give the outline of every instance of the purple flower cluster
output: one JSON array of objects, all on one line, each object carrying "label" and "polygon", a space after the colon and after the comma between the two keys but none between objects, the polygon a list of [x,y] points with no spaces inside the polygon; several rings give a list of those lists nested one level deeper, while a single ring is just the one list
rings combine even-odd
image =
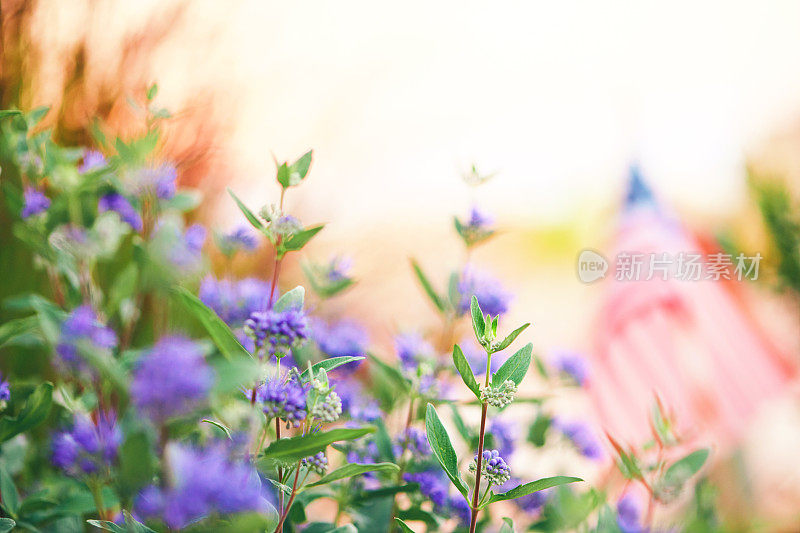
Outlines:
[{"label": "purple flower cluster", "polygon": [[23,194],[24,200],[24,205],[21,214],[22,218],[27,218],[41,213],[47,210],[51,203],[49,198],[43,193],[37,189],[30,187],[26,187]]},{"label": "purple flower cluster", "polygon": [[201,449],[178,445],[169,445],[167,460],[171,473],[169,486],[165,488],[149,486],[140,493],[135,506],[137,513],[144,518],[161,518],[171,529],[180,529],[207,516],[217,513],[228,514],[252,511],[263,512],[268,507],[262,495],[261,481],[255,469],[248,463],[231,458],[230,450],[221,444]]},{"label": "purple flower cluster", "polygon": [[0,405],[10,400],[11,396],[10,386],[8,381],[3,379],[2,373],[0,373]]},{"label": "purple flower cluster", "polygon": [[427,440],[427,436],[425,432],[414,427],[409,427],[400,436],[397,443],[394,448],[394,452],[396,456],[400,456],[404,450],[409,450],[415,458],[423,457],[429,455],[431,451]]},{"label": "purple flower cluster", "polygon": [[553,420],[552,425],[564,435],[578,450],[585,457],[596,460],[602,458],[602,451],[601,446],[594,433],[586,423],[579,421],[567,421],[557,418]]},{"label": "purple flower cluster", "polygon": [[197,407],[205,399],[213,384],[214,378],[213,372],[206,362],[200,345],[184,337],[178,336],[164,337],[139,361],[135,370],[131,387],[132,402],[155,423],[160,425],[171,418],[187,414]]},{"label": "purple flower cluster", "polygon": [[416,368],[420,362],[429,361],[435,357],[435,352],[433,346],[416,333],[410,332],[395,336],[395,348],[403,366],[407,371]]},{"label": "purple flower cluster", "polygon": [[172,199],[176,192],[176,187],[177,171],[175,166],[169,163],[163,163],[162,165],[143,167],[133,172],[129,175],[127,184],[131,192],[138,196],[143,196],[153,194],[158,198],[164,200]]},{"label": "purple flower cluster", "polygon": [[558,351],[553,355],[551,363],[559,373],[568,377],[580,386],[585,385],[588,379],[589,374],[586,361],[580,354],[570,351]]},{"label": "purple flower cluster", "polygon": [[230,233],[218,236],[217,243],[222,253],[230,257],[240,250],[245,251],[254,251],[258,246],[258,238],[250,228],[243,226],[239,226]]},{"label": "purple flower cluster", "polygon": [[[501,485],[507,482],[510,478],[510,468],[500,454],[498,450],[484,450],[482,454],[481,473],[490,484]],[[470,465],[470,471],[474,473],[477,469],[477,463],[478,455],[476,454],[473,461]]]},{"label": "purple flower cluster", "polygon": [[460,235],[464,240],[467,246],[471,246],[491,236],[493,232],[490,226],[494,223],[493,218],[477,207],[473,206],[470,212],[469,217],[466,221],[459,220],[456,226]]},{"label": "purple flower cluster", "polygon": [[267,282],[254,278],[248,278],[237,281],[225,279],[217,279],[208,275],[200,284],[199,293],[200,300],[216,312],[231,327],[241,326],[253,312],[265,310],[269,287]]},{"label": "purple flower cluster", "polygon": [[623,533],[642,533],[647,530],[640,524],[641,514],[641,510],[638,502],[632,493],[626,493],[617,503],[617,525]]},{"label": "purple flower cluster", "polygon": [[360,324],[346,320],[328,324],[317,319],[313,324],[312,330],[314,340],[322,352],[330,357],[347,356],[365,356],[368,341],[367,332]]},{"label": "purple flower cluster", "polygon": [[469,313],[471,297],[476,296],[483,312],[493,315],[498,315],[506,312],[510,302],[511,296],[496,279],[485,273],[474,269],[468,266],[463,271],[457,286],[458,292],[461,296],[458,309],[461,314]]},{"label": "purple flower cluster", "polygon": [[288,427],[298,427],[306,417],[307,404],[305,390],[295,379],[284,380],[270,380],[259,386],[256,392],[256,399],[262,406],[263,411],[268,418],[277,418],[286,422]]},{"label": "purple flower cluster", "polygon": [[351,421],[371,422],[376,420],[383,415],[376,400],[365,393],[362,386],[357,381],[351,380],[342,380],[337,383],[336,389],[341,399],[343,413],[347,413]]},{"label": "purple flower cluster", "polygon": [[81,173],[85,173],[102,167],[106,165],[106,160],[104,156],[101,152],[94,150],[86,150],[83,156],[83,160],[77,171]]},{"label": "purple flower cluster", "polygon": [[128,200],[128,199],[117,193],[109,193],[100,198],[98,205],[98,212],[112,211],[117,213],[122,221],[126,223],[133,229],[138,232],[142,230],[143,226],[142,218],[138,212]]},{"label": "purple flower cluster", "polygon": [[96,422],[84,414],[76,414],[72,426],[69,430],[56,434],[53,441],[52,452],[52,461],[54,465],[71,475],[77,476],[82,475],[101,474],[106,470],[116,461],[118,449],[122,440],[122,434],[116,423],[116,418],[113,413],[101,414],[97,416]]},{"label": "purple flower cluster", "polygon": [[66,364],[72,371],[84,371],[89,369],[86,363],[78,354],[79,346],[104,351],[112,350],[117,344],[117,337],[113,330],[103,325],[98,319],[93,309],[88,305],[83,305],[74,309],[67,317],[62,324],[60,339],[56,349],[62,363]]},{"label": "purple flower cluster", "polygon": [[448,501],[449,483],[442,473],[442,470],[427,470],[419,472],[407,473],[403,475],[404,480],[410,483],[418,483],[420,487],[420,492],[432,502],[435,508],[437,508],[441,511],[446,508]]},{"label": "purple flower cluster", "polygon": [[245,323],[245,330],[253,337],[257,350],[266,346],[269,356],[283,357],[290,354],[292,348],[299,347],[310,335],[307,317],[302,309],[289,308],[281,311],[277,311],[273,309],[253,312]]},{"label": "purple flower cluster", "polygon": [[325,474],[328,465],[328,461],[324,451],[322,451],[314,455],[302,458],[301,461],[301,465],[311,471],[321,476]]},{"label": "purple flower cluster", "polygon": [[492,437],[493,442],[492,447],[498,449],[500,455],[504,457],[510,457],[513,453],[515,449],[515,442],[518,436],[517,425],[510,421],[496,417],[489,423],[488,432]]}]

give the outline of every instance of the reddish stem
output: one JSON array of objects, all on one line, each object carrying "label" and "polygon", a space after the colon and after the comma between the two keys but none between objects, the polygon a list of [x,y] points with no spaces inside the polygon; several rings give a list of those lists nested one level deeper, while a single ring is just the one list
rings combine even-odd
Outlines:
[{"label": "reddish stem", "polygon": [[479,509],[478,508],[479,495],[482,463],[482,456],[484,444],[485,427],[488,407],[488,403],[484,403],[482,410],[477,459],[476,468],[476,478],[472,502],[472,508],[470,529],[470,533],[475,533]]}]

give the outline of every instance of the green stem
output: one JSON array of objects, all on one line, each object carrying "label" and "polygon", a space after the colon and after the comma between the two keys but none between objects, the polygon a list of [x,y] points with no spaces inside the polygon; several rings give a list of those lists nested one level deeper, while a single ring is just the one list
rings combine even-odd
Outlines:
[{"label": "green stem", "polygon": [[[476,465],[476,475],[471,508],[471,520],[469,532],[475,533],[479,508],[480,486],[482,463],[482,457],[484,446],[484,442],[486,422],[488,407],[488,403],[483,403],[482,409],[480,429]],[[486,367],[485,388],[489,385],[492,352],[487,350],[487,360]]]},{"label": "green stem", "polygon": [[103,501],[102,492],[102,484],[96,481],[88,481],[87,484],[90,488],[98,514],[100,520],[106,520],[105,513],[105,506]]}]

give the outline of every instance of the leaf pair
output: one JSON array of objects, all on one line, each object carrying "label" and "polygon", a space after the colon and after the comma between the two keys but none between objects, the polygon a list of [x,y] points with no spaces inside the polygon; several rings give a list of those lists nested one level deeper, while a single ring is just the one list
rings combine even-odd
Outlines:
[{"label": "leaf pair", "polygon": [[[492,376],[492,386],[499,386],[507,380],[513,381],[515,385],[519,386],[526,374],[531,362],[532,356],[532,344],[529,343],[510,357]],[[480,387],[469,364],[460,347],[455,344],[453,352],[453,361],[456,368],[465,384],[474,394],[480,400]]]}]

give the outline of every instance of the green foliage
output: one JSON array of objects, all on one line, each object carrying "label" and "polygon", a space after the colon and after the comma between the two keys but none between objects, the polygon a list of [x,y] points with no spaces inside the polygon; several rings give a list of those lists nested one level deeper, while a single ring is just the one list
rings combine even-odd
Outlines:
[{"label": "green foliage", "polygon": [[309,435],[300,436],[278,440],[272,443],[264,450],[263,458],[269,461],[275,461],[283,463],[290,463],[322,451],[329,445],[336,442],[356,439],[375,431],[376,427],[363,427],[359,428],[340,428]]},{"label": "green foliage", "polygon": [[39,385],[25,401],[21,409],[15,417],[5,416],[0,420],[0,443],[7,441],[17,435],[33,428],[45,421],[52,407],[52,401],[53,383],[46,382]]},{"label": "green foliage", "polygon": [[457,464],[458,460],[450,438],[433,405],[428,404],[426,412],[425,423],[428,442],[434,455],[450,480],[466,499],[468,489],[459,472]]}]

